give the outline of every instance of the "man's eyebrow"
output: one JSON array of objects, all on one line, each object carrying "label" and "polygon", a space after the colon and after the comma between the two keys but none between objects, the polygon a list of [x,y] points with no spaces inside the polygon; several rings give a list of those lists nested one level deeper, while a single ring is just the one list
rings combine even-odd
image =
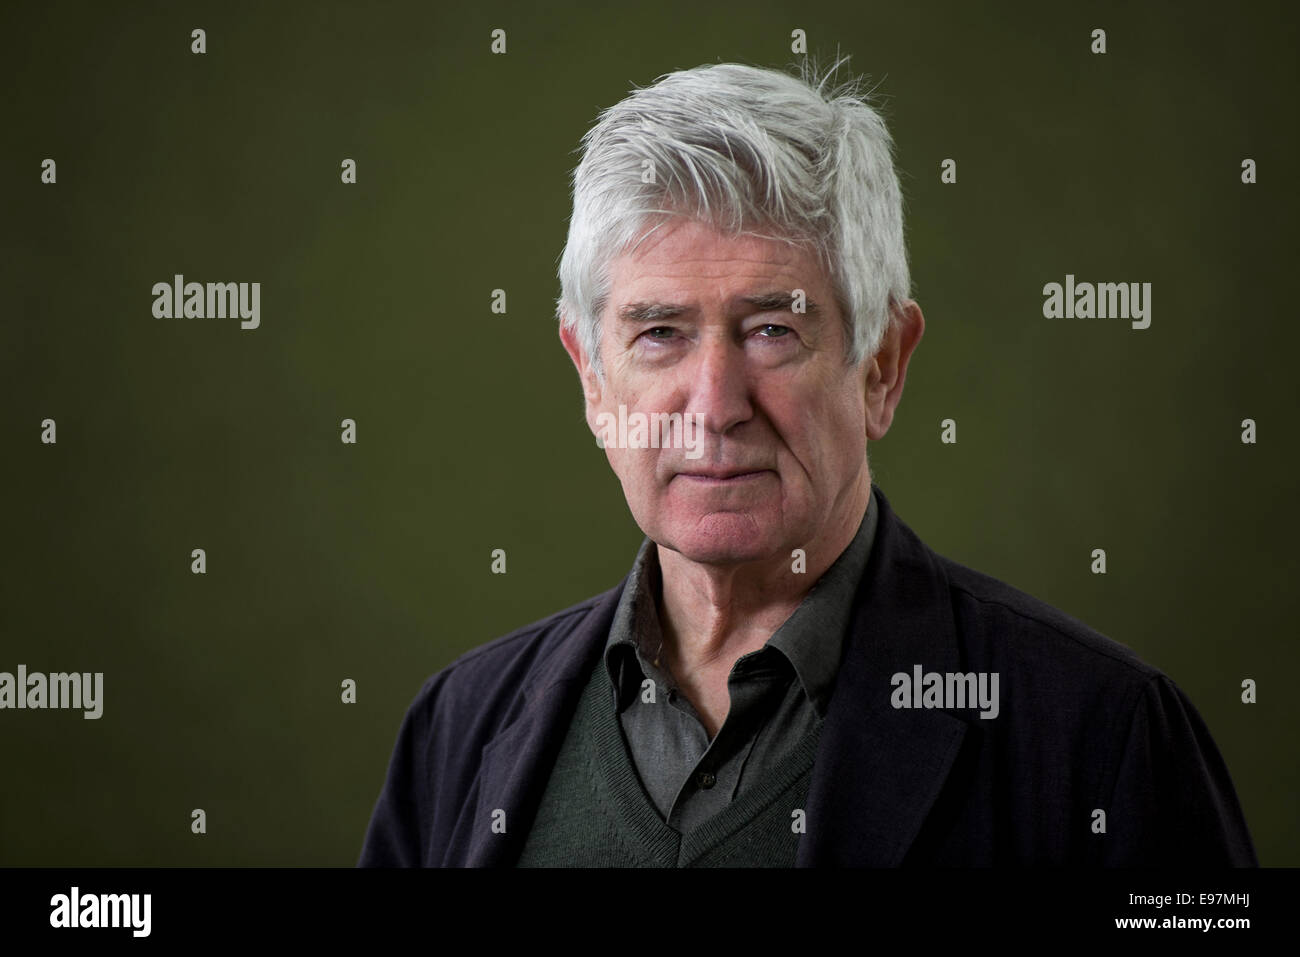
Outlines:
[{"label": "man's eyebrow", "polygon": [[647,302],[632,302],[619,307],[617,314],[618,318],[625,321],[634,322],[651,321],[674,317],[688,311],[688,307],[682,305]]},{"label": "man's eyebrow", "polygon": [[[621,320],[631,322],[644,322],[671,318],[690,311],[690,307],[678,304],[638,301],[625,304],[617,309],[617,317]],[[745,304],[760,312],[773,311],[792,311],[797,298],[791,292],[779,290],[750,296],[738,297],[733,302]],[[805,295],[803,299],[803,312],[816,315],[819,311],[817,303]]]},{"label": "man's eyebrow", "polygon": [[[764,293],[750,297],[742,297],[738,300],[753,306],[759,311],[792,311],[797,298],[790,292],[782,290]],[[803,311],[809,314],[816,314],[819,310],[818,304],[804,294],[802,302]]]}]

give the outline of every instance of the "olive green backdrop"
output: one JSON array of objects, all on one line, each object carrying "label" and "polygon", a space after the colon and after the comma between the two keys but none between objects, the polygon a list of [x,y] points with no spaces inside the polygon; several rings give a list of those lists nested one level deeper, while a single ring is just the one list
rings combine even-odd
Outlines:
[{"label": "olive green backdrop", "polygon": [[[1223,750],[1264,864],[1297,864],[1296,463],[1295,185],[1296,17],[1285,5],[1075,4],[657,2],[636,5],[103,3],[7,5],[0,23],[2,213],[0,671],[103,671],[104,715],[92,722],[75,711],[0,711],[0,865],[354,864],[402,715],[423,680],[464,651],[618,583],[641,541],[618,484],[582,420],[579,387],[552,318],[576,145],[599,111],[665,72],[720,60],[785,67],[796,27],[820,60],[839,52],[870,77],[898,145],[915,294],[928,320],[891,433],[869,449],[874,475],[902,518],[934,549],[1046,600],[1132,648],[1187,690]],[[1152,324],[1042,318],[1044,283],[1082,280],[1152,282]],[[261,282],[261,321],[154,319],[151,286],[178,273],[193,281]],[[507,550],[508,574],[491,574],[491,549]],[[492,29],[507,30],[507,54],[489,53]],[[1243,678],[1259,682],[1258,704],[1240,702]],[[957,420],[958,444],[940,443],[942,419]],[[958,183],[939,182],[944,158],[958,160]],[[207,811],[207,834],[191,834],[191,809]],[[1258,444],[1241,443],[1242,419],[1258,422]],[[193,548],[206,549],[207,574],[190,573]],[[357,421],[357,444],[339,441],[343,418]],[[357,160],[357,184],[340,183],[343,159]],[[190,53],[193,28],[206,29],[207,53]],[[1089,571],[1096,547],[1107,549],[1108,573]],[[57,160],[57,183],[40,183],[43,159]],[[57,444],[39,441],[44,418],[57,421]],[[1258,184],[1240,181],[1246,157],[1258,161]],[[1107,53],[1089,52],[1096,27],[1107,30]],[[507,314],[490,311],[495,288],[507,290]],[[345,678],[357,681],[356,704],[340,701]]]}]

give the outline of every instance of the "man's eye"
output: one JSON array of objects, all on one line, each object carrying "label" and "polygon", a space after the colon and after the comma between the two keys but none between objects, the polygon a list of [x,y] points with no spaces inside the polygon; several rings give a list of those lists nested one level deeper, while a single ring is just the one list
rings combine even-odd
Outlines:
[{"label": "man's eye", "polygon": [[672,336],[673,330],[669,327],[653,327],[643,334],[652,339],[664,339]]},{"label": "man's eye", "polygon": [[[775,324],[765,324],[759,328],[764,333],[764,337],[773,338],[779,338],[784,336],[791,331],[789,327]],[[774,332],[770,331],[777,330]]]}]

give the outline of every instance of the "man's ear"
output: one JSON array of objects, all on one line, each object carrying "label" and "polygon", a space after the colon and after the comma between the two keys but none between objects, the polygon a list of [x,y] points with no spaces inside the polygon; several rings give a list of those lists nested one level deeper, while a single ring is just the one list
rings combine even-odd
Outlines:
[{"label": "man's ear", "polygon": [[559,325],[559,333],[563,346],[573,362],[581,382],[586,402],[586,416],[593,433],[597,431],[595,423],[603,392],[601,383],[580,341],[576,328],[562,321]]},{"label": "man's ear", "polygon": [[909,299],[892,307],[890,321],[877,352],[867,363],[867,374],[864,386],[868,438],[876,441],[884,436],[892,423],[893,414],[901,399],[909,360],[923,334],[925,322],[920,307],[914,300]]}]

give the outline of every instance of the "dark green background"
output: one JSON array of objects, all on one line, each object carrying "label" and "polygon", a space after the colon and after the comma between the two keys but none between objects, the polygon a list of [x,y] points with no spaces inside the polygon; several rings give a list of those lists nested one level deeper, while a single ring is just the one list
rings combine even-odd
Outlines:
[{"label": "dark green background", "polygon": [[[0,25],[0,70],[4,70],[0,449],[3,479],[0,670],[104,671],[104,718],[86,722],[77,711],[0,711],[0,864],[350,864],[355,861],[402,714],[425,678],[464,651],[618,583],[641,541],[618,484],[582,421],[579,385],[551,318],[578,140],[602,109],[665,72],[720,60],[787,66],[791,29],[804,28],[819,59],[845,52],[876,88],[898,147],[915,290],[928,322],[890,435],[869,448],[874,476],[902,518],[934,549],[1042,598],[1134,649],[1187,690],[1224,753],[1264,864],[1297,864],[1295,453],[1296,18],[1285,5],[1084,4],[657,2],[606,9],[548,4],[7,4]],[[1042,286],[1069,272],[1081,280],[1153,282],[1152,325],[1042,318]],[[261,281],[262,323],[153,319],[151,285],[180,272],[193,281]],[[490,550],[508,550],[508,575],[490,575]],[[494,27],[508,30],[508,54],[488,54]],[[1109,574],[1089,573],[1092,548],[1107,549]],[[1259,704],[1239,702],[1243,677],[1259,681]],[[959,444],[941,445],[939,422],[957,419]],[[342,418],[358,421],[358,445],[339,443]],[[507,289],[508,315],[489,312],[491,289]],[[1107,29],[1109,53],[1089,53],[1092,28]],[[190,834],[190,809],[207,810],[208,834]],[[939,183],[943,158],[958,159],[958,184]],[[1258,185],[1240,183],[1242,158],[1258,160]],[[1244,417],[1259,421],[1258,445],[1239,442]],[[358,185],[339,182],[343,157],[358,161]],[[57,159],[58,185],[39,183],[43,158]],[[57,419],[58,445],[38,441],[44,417]],[[190,54],[192,28],[207,29],[208,53]],[[194,547],[207,549],[208,574],[190,574]],[[339,703],[342,679],[358,681],[358,703]]]}]

